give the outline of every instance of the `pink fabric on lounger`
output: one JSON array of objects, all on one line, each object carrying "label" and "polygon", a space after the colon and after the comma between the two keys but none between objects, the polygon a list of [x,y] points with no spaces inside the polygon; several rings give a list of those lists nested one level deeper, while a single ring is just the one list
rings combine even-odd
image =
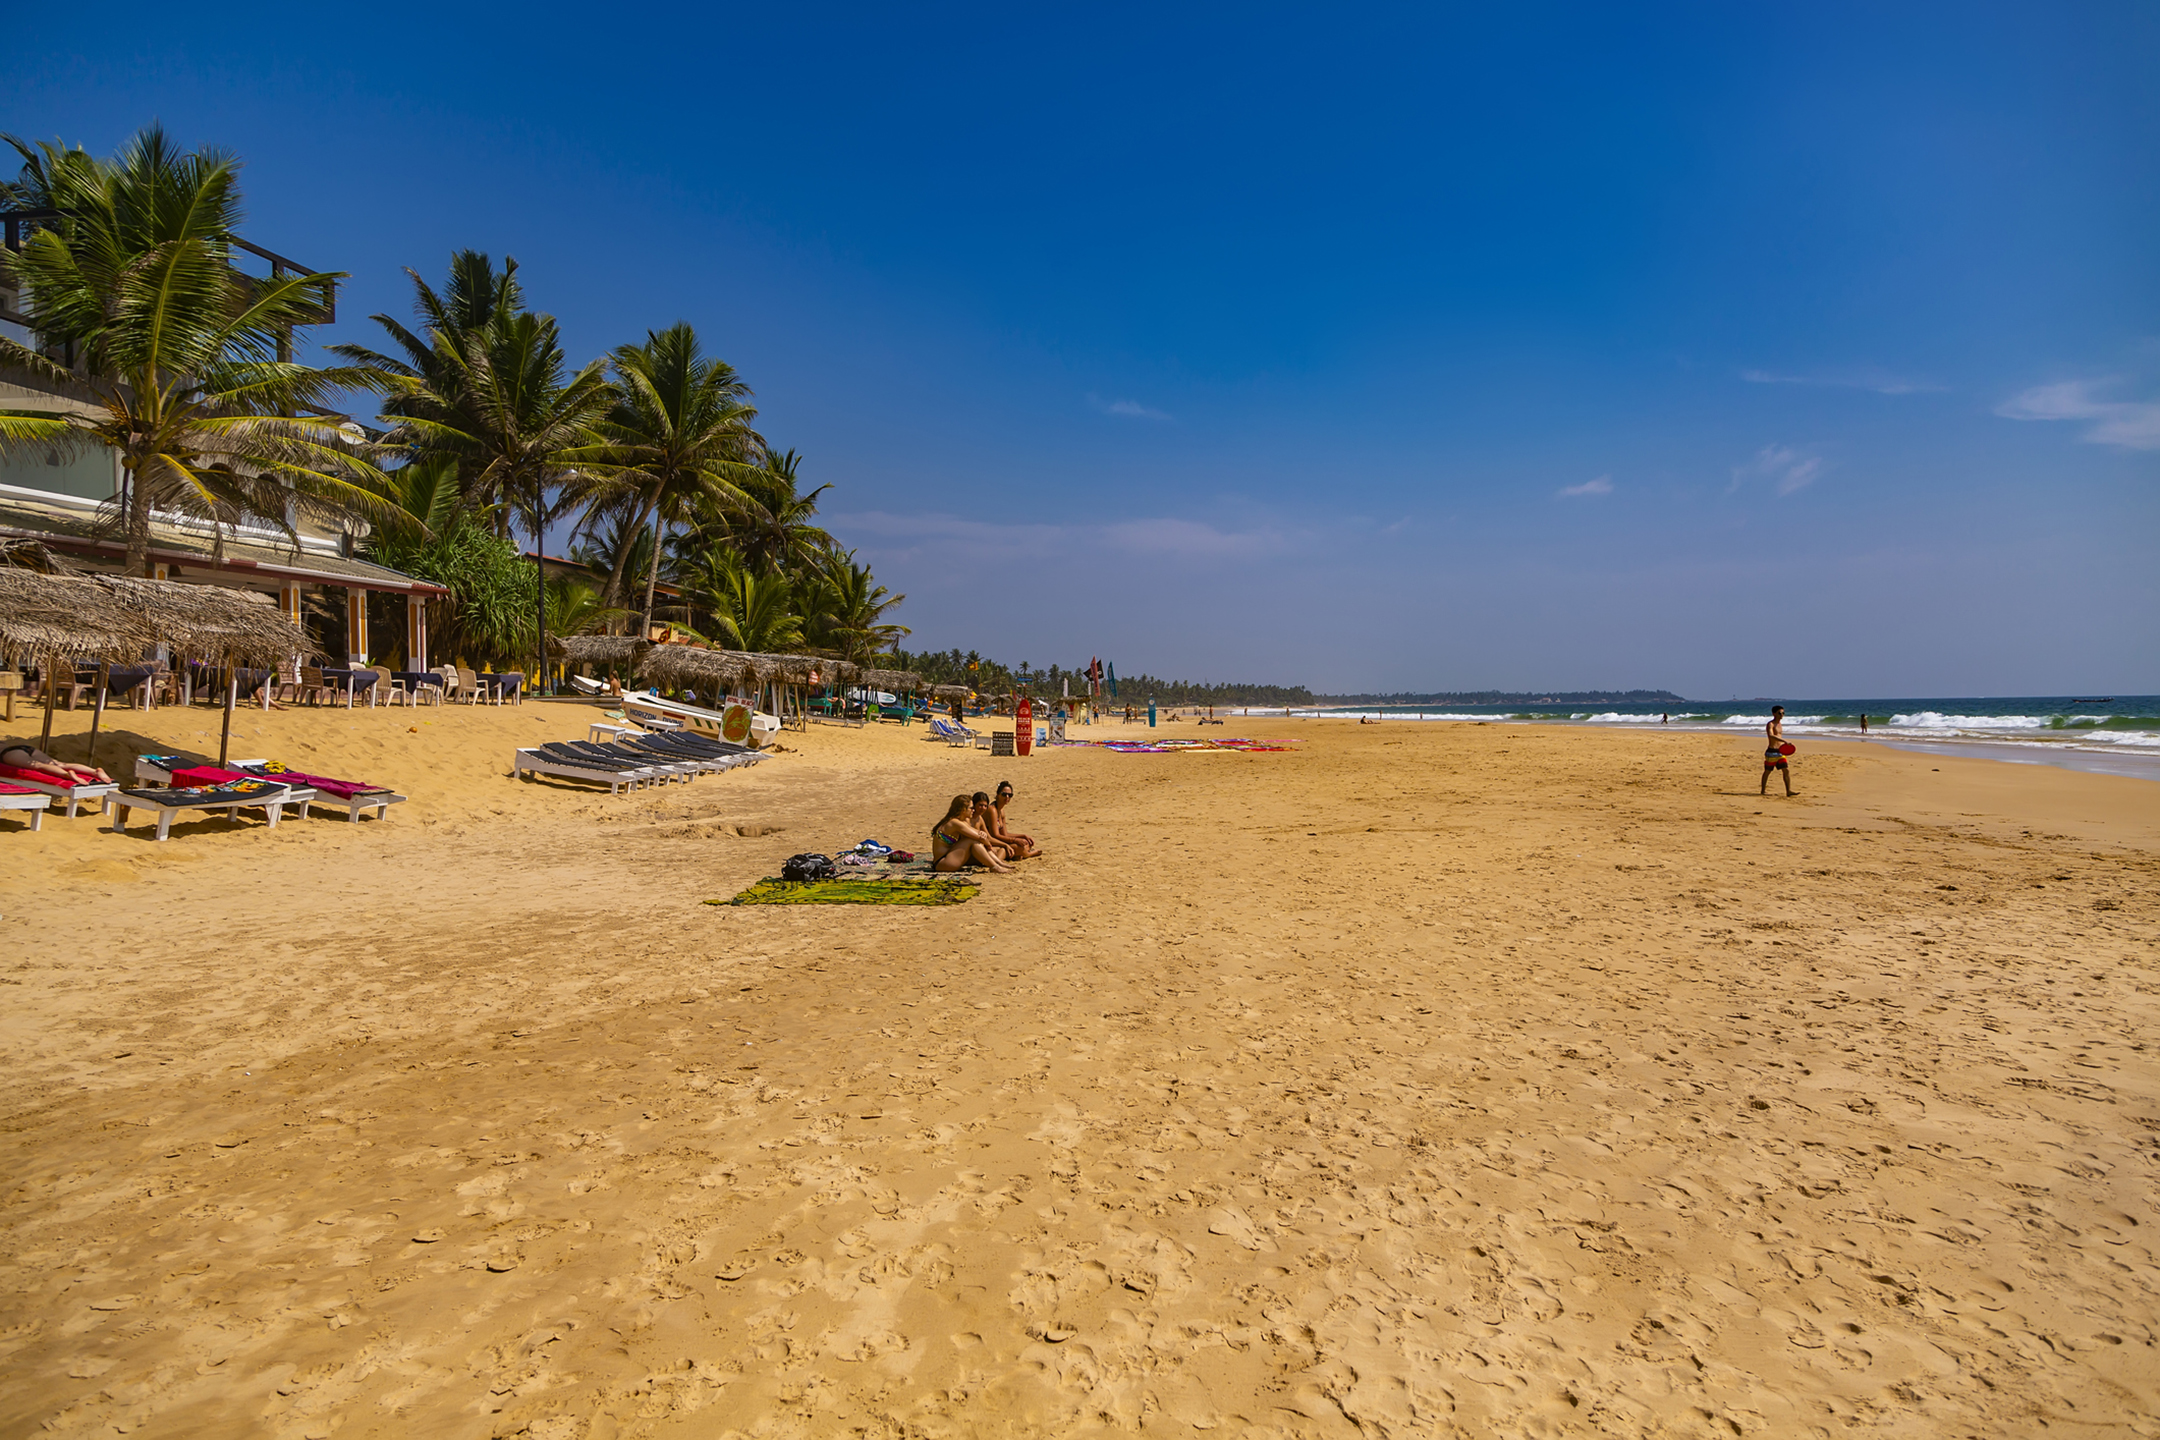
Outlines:
[{"label": "pink fabric on lounger", "polygon": [[242,772],[209,765],[202,765],[174,770],[172,774],[172,783],[177,787],[217,786],[239,780],[259,778]]},{"label": "pink fabric on lounger", "polygon": [[73,788],[78,782],[72,778],[57,776],[44,772],[9,766],[0,766],[0,778],[26,780],[38,784],[49,785],[64,788]]}]

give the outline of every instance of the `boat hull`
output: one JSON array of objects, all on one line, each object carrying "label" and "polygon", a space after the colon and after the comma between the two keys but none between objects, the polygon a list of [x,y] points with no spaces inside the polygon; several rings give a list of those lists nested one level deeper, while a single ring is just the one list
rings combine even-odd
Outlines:
[{"label": "boat hull", "polygon": [[737,702],[719,711],[660,698],[649,691],[624,694],[623,707],[627,718],[648,728],[680,730],[718,740],[764,748],[780,731],[780,719]]}]

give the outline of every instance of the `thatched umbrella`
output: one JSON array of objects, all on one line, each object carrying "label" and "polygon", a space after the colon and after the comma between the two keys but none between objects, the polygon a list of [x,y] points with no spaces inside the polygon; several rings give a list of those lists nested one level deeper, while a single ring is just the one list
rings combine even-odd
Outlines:
[{"label": "thatched umbrella", "polygon": [[549,635],[547,643],[550,654],[567,665],[593,665],[620,668],[634,667],[639,659],[650,646],[650,642],[634,636],[587,635],[562,636]]},{"label": "thatched umbrella", "polygon": [[109,592],[119,607],[139,617],[158,639],[172,647],[175,653],[218,663],[228,674],[219,760],[223,766],[229,752],[230,727],[237,696],[237,667],[244,664],[272,668],[293,658],[318,653],[311,642],[266,595],[226,587],[103,575],[95,582]]},{"label": "thatched umbrella", "polygon": [[78,655],[95,655],[102,663],[138,658],[157,638],[152,628],[137,614],[118,603],[98,582],[85,578],[41,574],[17,565],[0,566],[0,649],[37,656],[45,677],[45,716],[39,748],[49,748],[56,690],[55,677],[62,661]]},{"label": "thatched umbrella", "polygon": [[732,686],[748,679],[761,679],[764,672],[757,662],[763,658],[736,651],[712,650],[684,645],[651,646],[636,662],[636,675],[657,685],[673,688],[709,684]]},{"label": "thatched umbrella", "polygon": [[858,671],[857,682],[864,686],[897,694],[905,694],[924,688],[924,682],[921,676],[911,671],[865,668]]}]

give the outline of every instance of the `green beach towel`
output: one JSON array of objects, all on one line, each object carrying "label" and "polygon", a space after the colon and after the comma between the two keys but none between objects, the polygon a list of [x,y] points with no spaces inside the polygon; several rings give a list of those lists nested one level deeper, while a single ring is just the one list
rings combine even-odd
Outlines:
[{"label": "green beach towel", "polygon": [[703,902],[711,905],[855,904],[874,905],[951,905],[965,902],[979,892],[980,886],[960,874],[917,872],[866,876],[846,876],[825,881],[791,882],[775,878],[764,879],[731,899],[714,899]]}]

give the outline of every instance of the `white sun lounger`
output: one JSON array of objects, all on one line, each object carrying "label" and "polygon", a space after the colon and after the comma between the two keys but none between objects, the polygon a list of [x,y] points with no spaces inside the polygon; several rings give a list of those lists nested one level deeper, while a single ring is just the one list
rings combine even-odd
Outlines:
[{"label": "white sun lounger", "polygon": [[649,768],[603,769],[596,766],[573,765],[531,750],[515,751],[513,763],[513,778],[521,778],[527,774],[551,776],[607,785],[613,795],[625,787],[635,789],[674,777]]},{"label": "white sun lounger", "polygon": [[156,791],[138,791],[116,794],[112,801],[114,809],[113,831],[118,834],[126,834],[130,810],[135,807],[158,811],[155,839],[160,842],[166,841],[174,817],[194,809],[224,809],[228,819],[237,822],[240,809],[258,808],[264,811],[270,828],[275,829],[286,803],[293,803],[294,792],[291,787],[275,786],[248,798],[236,801],[200,796],[188,796],[182,791],[172,791],[172,800],[161,799]]},{"label": "white sun lounger", "polygon": [[117,782],[95,782],[66,786],[51,784],[15,775],[0,775],[0,783],[15,785],[42,793],[54,800],[65,800],[67,818],[75,818],[79,804],[89,801],[98,801],[98,813],[102,813],[112,803],[112,798],[120,788]]},{"label": "white sun lounger", "polygon": [[[31,831],[40,830],[45,812],[50,806],[52,797],[42,792],[26,793],[7,793],[0,789],[0,811],[25,811]],[[0,782],[7,785],[14,782]]]}]

